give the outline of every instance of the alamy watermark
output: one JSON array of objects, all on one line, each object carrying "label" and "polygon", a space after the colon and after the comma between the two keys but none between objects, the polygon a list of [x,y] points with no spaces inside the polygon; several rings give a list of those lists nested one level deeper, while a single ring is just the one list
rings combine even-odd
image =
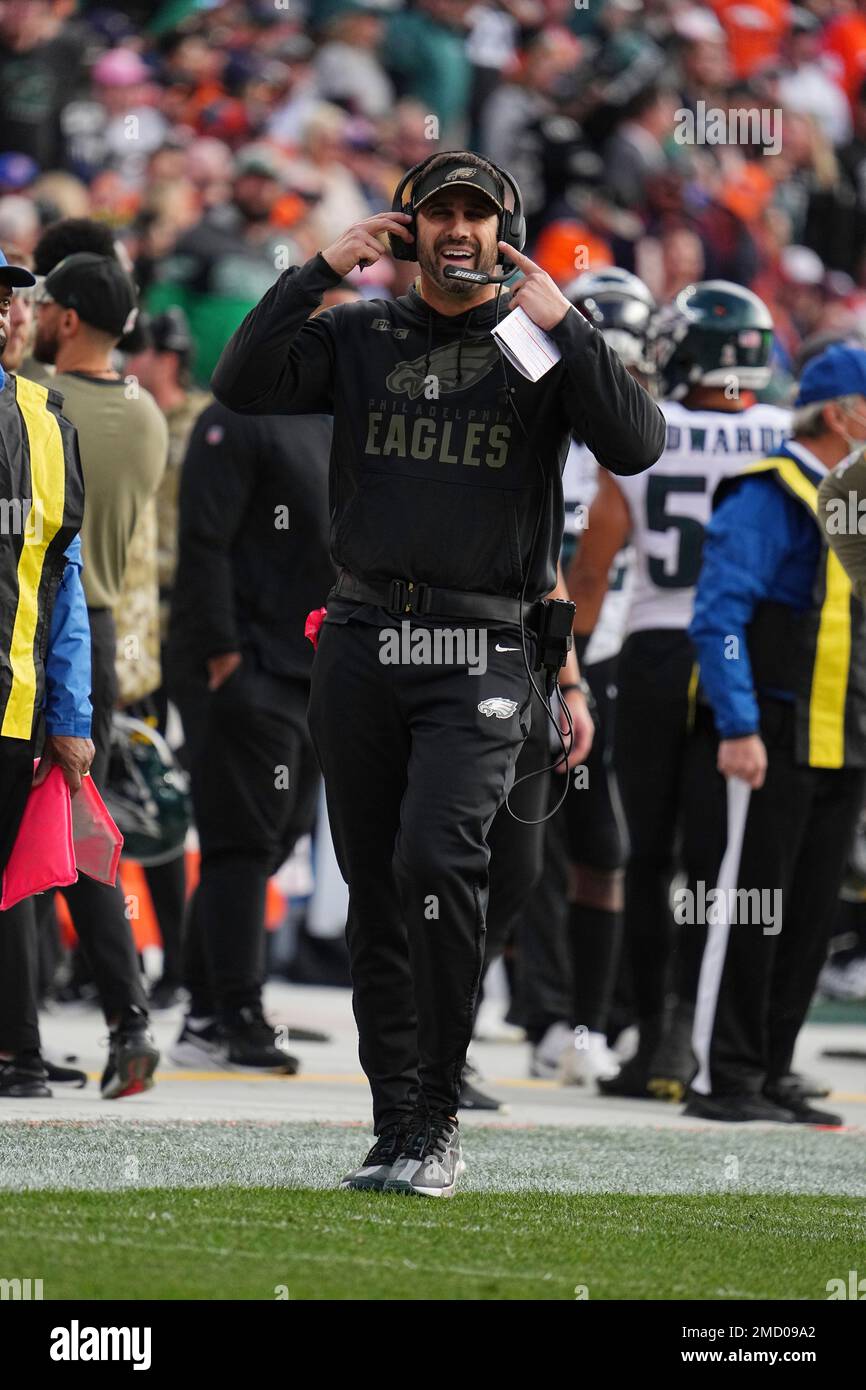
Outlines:
[{"label": "alamy watermark", "polygon": [[675,890],[673,896],[674,921],[680,925],[746,925],[761,926],[764,935],[777,935],[782,929],[782,889],[708,888],[704,880],[698,880],[694,889],[683,887]]},{"label": "alamy watermark", "polygon": [[42,1278],[34,1279],[29,1278],[0,1278],[0,1301],[25,1301],[40,1300],[44,1298]]},{"label": "alamy watermark", "polygon": [[483,675],[487,669],[487,630],[471,628],[440,628],[412,627],[410,620],[403,620],[398,628],[384,628],[380,630],[380,642],[379,661],[386,665],[451,665],[468,667],[468,675]]},{"label": "alamy watermark", "polygon": [[866,498],[861,498],[856,491],[849,490],[846,497],[828,498],[826,502],[826,530],[829,535],[866,535]]},{"label": "alamy watermark", "polygon": [[673,134],[674,140],[681,145],[721,145],[762,146],[762,155],[777,155],[782,149],[782,108],[726,108],[708,107],[704,99],[698,99],[693,112],[690,108],[679,108],[676,113]]},{"label": "alamy watermark", "polygon": [[22,535],[25,543],[41,543],[43,536],[43,508],[29,498],[2,498],[0,502],[0,536]]}]

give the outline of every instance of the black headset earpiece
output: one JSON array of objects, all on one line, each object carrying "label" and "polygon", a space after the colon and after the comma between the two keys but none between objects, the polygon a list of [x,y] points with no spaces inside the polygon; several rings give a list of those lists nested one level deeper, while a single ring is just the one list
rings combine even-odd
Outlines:
[{"label": "black headset earpiece", "polygon": [[[500,220],[501,226],[500,239],[518,251],[522,251],[526,242],[526,225],[523,210],[522,196],[516,181],[512,175],[501,166],[494,165],[503,182],[510,187],[514,204],[513,209],[504,209]],[[502,264],[506,257],[500,255],[498,263]]]},{"label": "black headset earpiece", "polygon": [[[407,229],[414,235],[411,243],[390,234],[388,239],[392,256],[395,260],[412,261],[416,259],[414,212],[411,195],[408,202],[404,202],[404,196],[408,186],[415,183],[425,169],[438,155],[434,154],[409,169],[396,188],[392,202],[392,211],[405,213],[414,219]],[[521,252],[526,242],[526,227],[520,190],[514,177],[505,169],[488,161],[511,190],[514,205],[512,209],[504,208],[500,218],[499,239]],[[506,258],[499,254],[496,264],[503,265]],[[455,150],[455,154],[464,153]]]},{"label": "black headset earpiece", "polygon": [[396,188],[392,202],[392,211],[405,213],[413,217],[408,229],[413,235],[413,240],[408,242],[399,237],[389,234],[388,238],[391,254],[395,260],[414,261],[416,256],[414,216],[411,198],[406,204],[403,200],[405,191],[409,184],[413,184],[422,170],[435,158],[435,153],[412,167],[403,177]]}]

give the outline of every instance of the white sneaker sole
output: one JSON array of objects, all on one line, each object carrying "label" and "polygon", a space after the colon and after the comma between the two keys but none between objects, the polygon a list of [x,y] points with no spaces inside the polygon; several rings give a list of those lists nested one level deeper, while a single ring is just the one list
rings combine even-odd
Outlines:
[{"label": "white sneaker sole", "polygon": [[454,1178],[451,1184],[447,1187],[426,1188],[413,1185],[410,1179],[389,1179],[382,1190],[400,1195],[418,1196],[440,1198],[451,1198],[454,1194],[458,1179],[462,1176],[466,1166],[465,1162],[461,1157],[456,1165]]}]

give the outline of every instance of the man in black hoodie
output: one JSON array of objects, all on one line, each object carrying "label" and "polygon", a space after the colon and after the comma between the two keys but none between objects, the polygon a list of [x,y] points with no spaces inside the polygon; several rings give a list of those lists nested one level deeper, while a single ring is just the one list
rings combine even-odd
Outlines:
[{"label": "man in black hoodie", "polygon": [[[665,440],[661,413],[596,332],[534,263],[503,240],[507,191],[498,170],[469,152],[436,155],[415,173],[409,211],[366,218],[303,266],[286,271],[237,330],[222,354],[211,383],[219,401],[238,413],[334,413],[330,474],[332,555],[339,568],[313,670],[309,725],[323,771],[337,856],[350,890],[348,935],[362,1064],[372,1087],[376,1145],[343,1185],[449,1196],[463,1167],[455,1113],[483,958],[489,858],[485,835],[513,782],[515,760],[528,731],[529,689],[521,630],[521,613],[532,658],[534,603],[553,589],[563,529],[561,473],[572,431],[585,441],[601,464],[618,473],[638,473],[657,460]],[[343,305],[310,319],[323,294],[354,266],[378,261],[384,233],[414,245],[422,276],[404,297]],[[534,384],[507,367],[490,332],[502,314],[502,285],[494,276],[506,257],[526,275],[506,307],[520,306],[553,340],[562,358]],[[485,664],[424,659],[436,634],[483,640]],[[481,285],[445,275],[450,264],[493,276]],[[399,629],[402,660],[387,662]]]}]

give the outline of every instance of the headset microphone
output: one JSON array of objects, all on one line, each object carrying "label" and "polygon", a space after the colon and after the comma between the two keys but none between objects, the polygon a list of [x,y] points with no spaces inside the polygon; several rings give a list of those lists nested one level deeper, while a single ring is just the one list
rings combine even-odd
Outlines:
[{"label": "headset microphone", "polygon": [[447,266],[444,271],[444,277],[458,279],[476,284],[501,283],[500,277],[491,275],[487,273],[454,266]]}]

